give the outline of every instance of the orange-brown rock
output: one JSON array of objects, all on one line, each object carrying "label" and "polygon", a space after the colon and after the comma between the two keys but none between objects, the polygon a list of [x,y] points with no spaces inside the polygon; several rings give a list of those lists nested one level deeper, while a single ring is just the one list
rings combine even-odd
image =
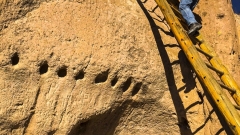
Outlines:
[{"label": "orange-brown rock", "polygon": [[[231,133],[217,111],[213,108],[186,58],[170,30],[154,0],[137,1],[133,0],[120,1],[116,0],[18,0],[11,1],[0,0],[0,24],[1,28],[0,35],[0,129],[0,134],[27,135],[76,135],[80,134],[89,135],[106,135],[117,134],[121,135],[140,134],[188,135],[193,134],[203,135],[224,134]],[[202,18],[203,27],[202,32],[218,53],[236,79],[239,74],[238,50],[239,44],[235,37],[236,31],[234,17],[229,4],[224,1],[215,2],[214,9],[211,1],[201,1],[195,12]]]}]

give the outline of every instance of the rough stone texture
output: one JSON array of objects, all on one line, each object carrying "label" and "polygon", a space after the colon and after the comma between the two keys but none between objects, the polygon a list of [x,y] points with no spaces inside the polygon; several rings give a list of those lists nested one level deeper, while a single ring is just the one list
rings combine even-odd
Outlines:
[{"label": "rough stone texture", "polygon": [[[232,74],[235,79],[240,81],[240,74],[239,70],[240,62],[239,64],[240,52],[239,43],[236,29],[236,25],[232,8],[231,1],[199,1],[199,3],[194,12],[199,16],[198,19],[203,25],[203,29],[201,31],[209,44],[213,47],[216,52],[221,60],[222,60],[224,65],[228,68],[230,73]],[[238,81],[239,86],[240,82]]]},{"label": "rough stone texture", "polygon": [[[156,3],[152,0],[143,1],[127,0],[122,1],[114,0],[103,1],[91,0],[55,0],[50,1],[24,0],[9,1],[0,0],[1,7],[0,22],[1,26],[0,37],[0,82],[0,134],[53,135],[76,135],[80,134],[91,135],[97,135],[117,134],[121,135],[136,134],[167,135],[180,134],[184,135],[197,134],[201,135],[220,134],[229,133],[228,129],[218,113],[211,105],[186,58],[164,20],[160,10],[156,8]],[[238,42],[233,39],[234,35],[222,32],[222,38],[215,39],[207,35],[215,28],[207,19],[211,16],[204,16],[203,21],[204,27],[202,31],[210,42],[216,45],[220,44],[220,39],[226,49],[221,57],[230,59],[227,64],[231,71],[236,71],[235,78],[239,72],[235,66],[237,62],[235,55],[229,55],[230,47],[226,47]],[[232,24],[233,16],[227,15],[228,23]],[[200,8],[204,9],[210,6],[206,4]],[[223,4],[224,9],[230,8]],[[218,30],[223,28],[218,24]],[[230,30],[236,30],[233,25]],[[217,14],[218,10],[212,13]]]},{"label": "rough stone texture", "polygon": [[[235,18],[236,22],[237,31],[239,42],[240,40],[240,15],[235,14]],[[239,58],[240,60],[240,57]]]}]

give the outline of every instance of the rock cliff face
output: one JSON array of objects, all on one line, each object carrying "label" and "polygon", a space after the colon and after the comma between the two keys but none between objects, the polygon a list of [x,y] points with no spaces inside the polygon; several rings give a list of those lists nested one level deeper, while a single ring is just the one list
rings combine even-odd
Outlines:
[{"label": "rock cliff face", "polygon": [[[116,0],[101,1],[95,0],[13,0],[9,1],[0,0],[0,24],[1,28],[0,35],[0,113],[0,134],[53,135],[80,135],[105,135],[117,134],[121,135],[134,134],[160,134],[167,135],[180,134],[184,135],[193,134],[225,134],[230,132],[216,110],[214,110],[190,66],[163,17],[154,0],[139,1],[129,0],[120,1]],[[238,66],[239,45],[237,40],[235,22],[230,3],[218,2],[214,4],[215,8],[209,11],[212,1],[201,1],[195,12],[202,18],[203,27],[202,31],[208,40],[213,46],[235,78],[240,74]]]},{"label": "rock cliff face", "polygon": [[[200,1],[200,2],[197,8],[196,7],[196,12],[201,18],[202,19],[198,19],[202,21],[203,27],[202,31],[201,31],[207,40],[212,46],[230,72],[238,81],[239,79],[240,74],[239,69],[239,59],[238,59],[240,52],[238,37],[236,30],[236,23],[234,18],[234,14],[232,8],[231,1],[220,1],[216,2],[210,1]],[[240,84],[240,82],[237,83]]]},{"label": "rock cliff face", "polygon": [[[237,34],[238,34],[238,38],[240,42],[240,15],[235,14],[236,26],[237,27]],[[240,52],[239,50],[238,52]],[[239,59],[240,59],[240,56]],[[238,54],[240,54],[238,53]]]}]

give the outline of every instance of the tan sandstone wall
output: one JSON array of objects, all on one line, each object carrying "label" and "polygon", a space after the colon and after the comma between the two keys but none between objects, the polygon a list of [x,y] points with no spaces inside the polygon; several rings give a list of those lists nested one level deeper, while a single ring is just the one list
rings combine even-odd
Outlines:
[{"label": "tan sandstone wall", "polygon": [[[237,28],[238,38],[240,42],[240,15],[235,14],[236,26]],[[239,50],[239,52],[240,52],[240,51]]]},{"label": "tan sandstone wall", "polygon": [[[237,32],[236,27],[236,23],[234,18],[234,14],[232,8],[231,1],[206,1],[200,0],[200,1],[195,11],[194,12],[201,17],[197,18],[200,20],[203,25],[203,29],[201,31],[209,44],[212,46],[222,61],[223,63],[229,70],[236,80],[240,80],[240,71],[239,68],[240,64],[239,60],[240,56],[240,44],[239,44]],[[240,81],[236,82],[240,85]]]},{"label": "tan sandstone wall", "polygon": [[[159,135],[189,135],[194,134],[199,135],[224,134],[229,133],[224,121],[220,121],[216,111],[211,106],[206,95],[191,69],[190,65],[171,32],[155,2],[151,0],[142,1],[138,0],[61,0],[8,0],[0,0],[0,6],[1,10],[0,15],[0,77],[0,134],[27,135],[80,135],[109,135],[113,134],[122,135],[144,134]],[[230,58],[229,63],[235,63],[235,55],[228,55],[230,50],[229,46],[236,42],[231,34],[222,35],[223,47],[227,48],[222,58]],[[204,24],[203,33],[208,35],[207,28],[212,28],[207,18],[211,17],[206,15],[203,19]],[[220,44],[218,40],[209,37],[211,43]],[[228,65],[231,71],[236,70],[232,64]],[[210,5],[203,5],[202,10]],[[228,20],[233,18],[228,14]],[[224,36],[229,40],[225,41]]]}]

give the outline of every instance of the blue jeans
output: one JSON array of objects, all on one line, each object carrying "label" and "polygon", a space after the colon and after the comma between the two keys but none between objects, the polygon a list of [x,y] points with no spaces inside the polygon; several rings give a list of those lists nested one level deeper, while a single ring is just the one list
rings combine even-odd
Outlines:
[{"label": "blue jeans", "polygon": [[192,12],[196,5],[198,4],[199,0],[180,0],[180,2],[179,9],[183,17],[186,21],[188,26],[193,23],[196,23],[197,21],[196,22],[195,17],[193,13],[194,12]]}]

